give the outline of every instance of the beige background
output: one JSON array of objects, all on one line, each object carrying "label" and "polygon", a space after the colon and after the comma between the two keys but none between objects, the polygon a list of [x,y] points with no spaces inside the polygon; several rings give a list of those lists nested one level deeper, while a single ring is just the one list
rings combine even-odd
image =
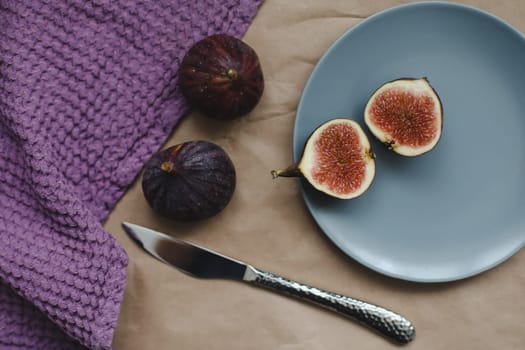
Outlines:
[{"label": "beige background", "polygon": [[[221,214],[209,220],[192,224],[179,224],[158,217],[148,208],[137,181],[117,206],[105,226],[124,246],[130,257],[126,292],[114,340],[114,347],[119,350],[162,349],[393,349],[398,347],[360,326],[330,312],[262,290],[231,281],[194,279],[156,261],[138,249],[126,236],[119,225],[122,219],[149,226],[201,244],[246,261],[258,267],[323,288],[377,303],[402,313],[413,321],[417,329],[417,338],[406,349],[525,349],[525,250],[519,253],[500,266],[482,275],[459,282],[429,285],[404,282],[385,277],[363,267],[340,252],[322,233],[311,218],[300,196],[297,182],[293,180],[272,181],[268,170],[287,165],[292,161],[292,131],[296,107],[305,82],[318,59],[337,37],[364,18],[377,11],[404,2],[389,0],[312,0],[308,1],[266,0],[244,39],[259,53],[267,85],[261,103],[248,117],[231,122],[221,123],[212,121],[194,113],[187,116],[168,141],[168,145],[195,139],[210,140],[224,147],[231,156],[237,168],[238,182],[232,202]],[[467,2],[494,13],[525,33],[525,1],[472,0]]]}]

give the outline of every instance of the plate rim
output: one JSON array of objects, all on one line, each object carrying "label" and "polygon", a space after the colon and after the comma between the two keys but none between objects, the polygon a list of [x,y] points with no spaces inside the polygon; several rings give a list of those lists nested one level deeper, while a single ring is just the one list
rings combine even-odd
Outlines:
[{"label": "plate rim", "polygon": [[[297,162],[303,146],[298,146],[298,118],[303,112],[305,95],[310,86],[317,75],[318,71],[327,59],[331,52],[356,30],[383,16],[408,8],[429,7],[445,7],[469,11],[477,15],[487,17],[511,32],[518,35],[525,46],[525,35],[505,20],[485,10],[469,5],[455,2],[437,1],[418,1],[399,5],[387,8],[377,12],[361,21],[345,31],[326,49],[319,59],[310,73],[301,93],[295,115],[294,126],[292,138],[293,160]],[[333,235],[317,218],[311,202],[308,198],[303,180],[300,186],[301,195],[313,219],[326,237],[341,251],[353,260],[366,267],[383,275],[398,279],[412,282],[427,283],[440,283],[460,280],[475,276],[492,269],[509,259],[525,247],[525,239],[514,249],[507,254],[489,264],[464,272],[437,278],[415,277],[408,274],[392,272],[379,267],[368,262],[354,253],[343,245],[339,238]]]}]

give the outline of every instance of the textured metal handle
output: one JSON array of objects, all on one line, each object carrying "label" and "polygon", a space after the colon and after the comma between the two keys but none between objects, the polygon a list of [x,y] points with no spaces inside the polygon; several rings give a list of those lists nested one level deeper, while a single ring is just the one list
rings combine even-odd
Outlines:
[{"label": "textured metal handle", "polygon": [[261,286],[320,305],[356,320],[372,328],[393,340],[400,343],[408,343],[415,337],[415,330],[410,321],[398,314],[378,306],[359,300],[329,292],[294,281],[248,266],[244,278],[245,281]]}]

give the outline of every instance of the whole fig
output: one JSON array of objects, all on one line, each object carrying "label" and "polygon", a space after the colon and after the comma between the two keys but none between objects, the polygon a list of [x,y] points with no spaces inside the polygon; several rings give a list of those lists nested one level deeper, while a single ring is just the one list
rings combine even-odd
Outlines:
[{"label": "whole fig", "polygon": [[157,153],[146,164],[142,182],[142,189],[148,203],[158,213],[169,218],[180,221],[190,221],[208,218],[220,212],[229,202],[233,194],[236,183],[236,173],[232,162],[226,152],[219,146],[213,143],[205,141],[189,141],[171,147]]},{"label": "whole fig", "polygon": [[180,87],[183,94],[193,107],[197,108],[206,116],[217,119],[233,119],[249,113],[258,103],[264,90],[264,82],[263,75],[258,57],[254,50],[241,40],[224,34],[218,34],[207,37],[193,45],[184,57],[180,69]]}]

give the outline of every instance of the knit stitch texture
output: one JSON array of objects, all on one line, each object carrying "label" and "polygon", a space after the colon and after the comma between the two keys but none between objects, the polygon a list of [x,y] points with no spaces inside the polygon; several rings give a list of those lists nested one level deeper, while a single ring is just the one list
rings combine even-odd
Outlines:
[{"label": "knit stitch texture", "polygon": [[28,1],[1,0],[0,5],[0,349],[110,349],[125,285],[127,256],[116,240],[101,225],[111,209],[137,175],[147,158],[161,146],[187,108],[177,88],[177,70],[184,54],[195,41],[215,33],[226,33],[240,38],[256,13],[260,0],[50,0]]}]

